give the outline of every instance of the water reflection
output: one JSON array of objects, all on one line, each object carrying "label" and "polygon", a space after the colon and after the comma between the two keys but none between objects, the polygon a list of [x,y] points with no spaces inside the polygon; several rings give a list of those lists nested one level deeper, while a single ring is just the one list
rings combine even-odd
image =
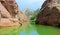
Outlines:
[{"label": "water reflection", "polygon": [[20,31],[20,35],[39,35],[39,34],[36,29],[34,25],[33,26],[30,24],[28,24],[26,28],[25,28]]},{"label": "water reflection", "polygon": [[23,31],[22,32],[21,30],[20,35],[38,35],[37,31],[33,31],[29,33],[27,33]]},{"label": "water reflection", "polygon": [[26,28],[24,28],[20,31],[20,35],[60,35],[60,28],[57,28],[50,26],[38,25],[29,24]]},{"label": "water reflection", "polygon": [[33,31],[28,35],[37,35],[39,34],[35,31]]}]

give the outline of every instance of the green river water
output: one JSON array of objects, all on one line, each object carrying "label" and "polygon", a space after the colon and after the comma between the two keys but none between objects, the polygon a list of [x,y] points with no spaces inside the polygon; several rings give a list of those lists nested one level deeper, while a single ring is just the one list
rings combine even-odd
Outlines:
[{"label": "green river water", "polygon": [[60,28],[58,28],[50,26],[38,25],[33,24],[29,24],[24,28],[20,29],[20,27],[3,27],[5,28],[0,27],[0,35],[60,35]]}]

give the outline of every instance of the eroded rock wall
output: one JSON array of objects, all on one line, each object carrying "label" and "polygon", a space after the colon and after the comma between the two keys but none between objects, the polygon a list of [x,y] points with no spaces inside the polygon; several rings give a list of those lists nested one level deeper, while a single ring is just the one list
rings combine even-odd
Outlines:
[{"label": "eroded rock wall", "polygon": [[41,9],[42,9],[40,13],[38,15],[36,19],[36,24],[41,24],[46,25],[59,26],[60,26],[60,3],[59,5],[57,1],[59,0],[46,0],[43,4]]},{"label": "eroded rock wall", "polygon": [[[22,13],[20,11],[18,8],[18,6],[15,0],[0,0],[0,26],[18,26],[20,22],[21,24],[23,20],[23,22],[28,22],[28,20],[26,16]],[[23,16],[23,17],[22,18],[22,16]],[[8,21],[8,22],[7,23],[7,21]]]}]

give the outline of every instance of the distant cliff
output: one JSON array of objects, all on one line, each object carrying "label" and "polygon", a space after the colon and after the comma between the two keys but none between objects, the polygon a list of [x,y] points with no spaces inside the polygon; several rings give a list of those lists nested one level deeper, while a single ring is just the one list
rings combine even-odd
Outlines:
[{"label": "distant cliff", "polygon": [[22,12],[30,19],[34,14],[34,10],[27,8]]}]

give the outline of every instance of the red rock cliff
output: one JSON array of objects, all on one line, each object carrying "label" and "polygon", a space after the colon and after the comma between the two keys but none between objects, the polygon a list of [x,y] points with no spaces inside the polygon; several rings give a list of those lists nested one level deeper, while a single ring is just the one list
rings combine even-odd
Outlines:
[{"label": "red rock cliff", "polygon": [[[20,9],[19,11],[18,6],[16,2],[14,1],[16,0],[0,0],[0,26],[19,26],[21,24],[19,24],[21,21],[26,22],[24,21],[28,22],[28,20],[26,16],[22,13],[20,13]],[[25,17],[22,17],[23,16]]]},{"label": "red rock cliff", "polygon": [[46,25],[44,24],[49,25],[56,26],[60,26],[60,3],[59,5],[57,1],[59,0],[46,0],[43,4],[41,9],[43,10],[38,14],[38,15],[36,19],[36,24],[43,24]]}]

